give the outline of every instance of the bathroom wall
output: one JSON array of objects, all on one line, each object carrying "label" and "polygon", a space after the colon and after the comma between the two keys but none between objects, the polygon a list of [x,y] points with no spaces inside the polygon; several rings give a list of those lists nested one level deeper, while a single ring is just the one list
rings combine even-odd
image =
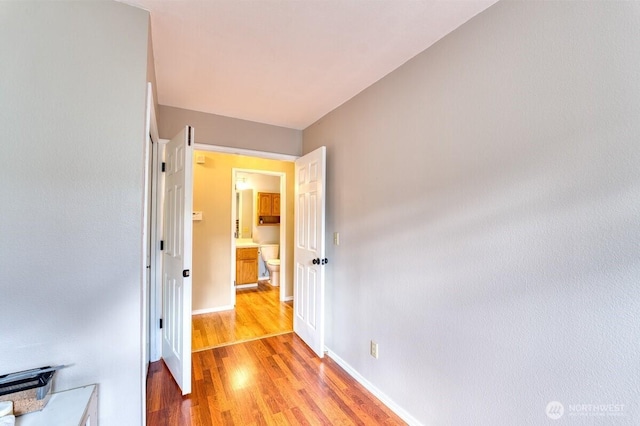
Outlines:
[{"label": "bathroom wall", "polygon": [[192,309],[199,312],[224,308],[229,308],[232,295],[230,284],[236,268],[232,269],[230,250],[233,236],[231,216],[232,186],[232,168],[238,168],[282,172],[286,173],[287,199],[286,211],[288,219],[287,223],[288,247],[287,253],[288,277],[285,283],[287,296],[293,296],[293,242],[294,222],[293,217],[294,177],[294,163],[228,154],[198,151],[197,155],[204,155],[206,164],[194,164],[194,197],[193,208],[203,212],[203,221],[193,221],[193,300]]},{"label": "bathroom wall", "polygon": [[[249,185],[254,188],[253,207],[254,215],[257,216],[258,206],[258,192],[280,193],[280,178],[276,176],[272,176],[260,174],[248,174],[247,176]],[[258,226],[254,216],[253,224],[253,240],[261,244],[272,243],[279,243],[280,233],[280,226]]]},{"label": "bathroom wall", "polygon": [[244,239],[249,238],[253,238],[254,207],[254,193],[253,189],[247,189],[239,191],[240,205],[236,207],[236,214],[239,219],[239,237]]},{"label": "bathroom wall", "polygon": [[[255,214],[257,216],[259,200],[258,192],[280,193],[280,178],[276,176],[265,175],[261,174],[247,174],[249,184],[255,189],[254,196],[252,201]],[[253,225],[253,239],[260,244],[267,244],[280,243],[280,225],[259,226],[254,216]],[[264,278],[268,277],[268,271],[265,262],[259,257],[258,277]]]},{"label": "bathroom wall", "polygon": [[[640,425],[640,364],[638,360],[640,293],[640,2],[552,2],[500,1],[304,131],[304,152],[327,145],[327,242],[332,242],[332,232],[340,231],[340,246],[328,245],[327,309],[328,313],[327,346],[413,418],[413,425],[550,425],[545,409],[551,400],[563,403],[566,411],[557,424]],[[620,413],[572,417],[570,407],[583,404],[623,404]],[[379,342],[379,360],[369,356],[369,340]]]}]

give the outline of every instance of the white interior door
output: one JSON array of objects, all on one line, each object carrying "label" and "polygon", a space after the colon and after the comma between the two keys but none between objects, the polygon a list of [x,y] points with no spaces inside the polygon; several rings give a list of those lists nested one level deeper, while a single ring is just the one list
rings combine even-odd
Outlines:
[{"label": "white interior door", "polygon": [[296,160],[295,179],[295,244],[294,261],[295,265],[294,288],[294,330],[319,357],[324,357],[324,266],[326,262],[325,255],[325,193],[326,148],[324,146]]},{"label": "white interior door", "polygon": [[164,226],[163,277],[163,310],[162,357],[184,395],[191,393],[191,321],[192,283],[191,278],[192,248],[192,182],[193,128],[188,126],[167,144],[165,152]]}]

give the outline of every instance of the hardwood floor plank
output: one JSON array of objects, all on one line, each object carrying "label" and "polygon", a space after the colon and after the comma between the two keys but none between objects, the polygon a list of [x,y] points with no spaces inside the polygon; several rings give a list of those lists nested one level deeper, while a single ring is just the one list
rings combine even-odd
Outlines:
[{"label": "hardwood floor plank", "polygon": [[[361,391],[362,387],[354,387],[349,382],[353,383],[353,379],[341,368],[333,368],[331,369],[323,369],[324,380],[328,387],[327,392],[337,394],[333,399],[340,401],[344,403],[343,409],[351,411],[362,423],[358,424],[378,424],[385,415],[383,410],[379,410],[380,402],[375,399],[371,399],[368,392],[365,393]],[[350,400],[355,404],[349,405],[343,402]],[[330,363],[335,363],[329,357],[325,362]],[[365,409],[360,408],[365,406]]]},{"label": "hardwood floor plank", "polygon": [[293,420],[292,424],[304,425],[306,426],[311,424],[304,414],[300,408],[301,407],[293,407],[290,411],[292,415],[292,420]]},{"label": "hardwood floor plank", "polygon": [[331,425],[332,423],[315,401],[317,399],[311,396],[305,389],[300,389],[298,392],[301,396],[305,404],[306,412],[311,414],[313,419],[321,424],[326,425]]},{"label": "hardwood floor plank", "polygon": [[192,318],[192,351],[196,352],[201,350],[258,338],[285,333],[293,330],[293,311],[291,302],[279,302],[280,291],[279,287],[272,287],[264,282],[260,282],[257,289],[249,289],[241,290],[236,293],[236,305],[234,310],[195,315]]},{"label": "hardwood floor plank", "polygon": [[162,361],[151,364],[147,381],[147,426],[276,425],[403,425],[402,421],[328,357],[320,359],[293,333],[193,353],[192,394],[184,397]]}]

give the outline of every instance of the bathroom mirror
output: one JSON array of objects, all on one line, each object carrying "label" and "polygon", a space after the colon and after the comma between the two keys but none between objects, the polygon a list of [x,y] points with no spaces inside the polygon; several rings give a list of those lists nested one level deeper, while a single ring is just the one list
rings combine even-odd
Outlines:
[{"label": "bathroom mirror", "polygon": [[253,225],[252,221],[253,215],[253,189],[245,189],[243,190],[236,191],[236,221],[238,234],[238,238],[252,238],[252,231]]}]

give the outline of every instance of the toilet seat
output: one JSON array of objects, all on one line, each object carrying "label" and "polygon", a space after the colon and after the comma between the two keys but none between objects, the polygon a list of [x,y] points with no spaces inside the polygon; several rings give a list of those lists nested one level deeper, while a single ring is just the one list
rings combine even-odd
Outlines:
[{"label": "toilet seat", "polygon": [[280,259],[271,259],[267,261],[268,266],[269,265],[276,266],[280,266]]}]

